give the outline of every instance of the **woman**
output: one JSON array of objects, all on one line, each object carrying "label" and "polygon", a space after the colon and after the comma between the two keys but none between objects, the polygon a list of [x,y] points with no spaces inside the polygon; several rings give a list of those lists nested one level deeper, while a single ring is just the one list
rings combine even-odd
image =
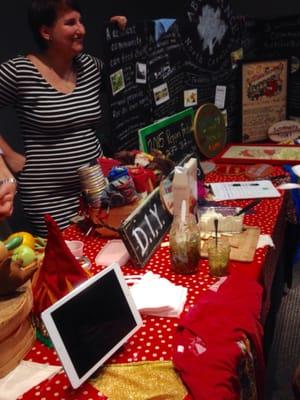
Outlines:
[{"label": "woman", "polygon": [[[94,160],[103,153],[95,133],[96,126],[102,115],[101,101],[103,65],[101,61],[87,54],[82,53],[85,28],[82,22],[79,7],[76,0],[32,0],[29,12],[29,20],[32,31],[40,50],[39,53],[16,57],[0,65],[0,106],[13,105],[16,109],[24,139],[25,157],[16,153],[0,136],[0,143],[6,163],[14,173],[18,173],[18,188],[25,213],[36,234],[44,237],[47,233],[43,217],[46,212],[51,214],[61,228],[65,228],[69,223],[70,218],[77,213],[80,188],[77,169],[81,166]],[[124,17],[112,17],[120,26],[127,21]]]}]

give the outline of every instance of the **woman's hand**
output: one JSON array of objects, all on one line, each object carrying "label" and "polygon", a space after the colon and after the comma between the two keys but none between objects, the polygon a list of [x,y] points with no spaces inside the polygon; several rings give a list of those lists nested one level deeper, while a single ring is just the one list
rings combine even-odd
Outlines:
[{"label": "woman's hand", "polygon": [[118,26],[121,31],[124,31],[126,27],[127,23],[127,18],[124,16],[114,16],[110,18],[110,22],[114,22],[117,23]]}]

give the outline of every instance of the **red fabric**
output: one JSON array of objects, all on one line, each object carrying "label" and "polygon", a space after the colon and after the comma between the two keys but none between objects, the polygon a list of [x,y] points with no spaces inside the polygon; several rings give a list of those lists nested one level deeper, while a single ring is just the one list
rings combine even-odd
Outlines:
[{"label": "red fabric", "polygon": [[121,163],[117,160],[111,158],[105,157],[99,157],[97,160],[98,163],[101,167],[103,173],[106,178],[113,167],[121,165]]},{"label": "red fabric", "polygon": [[[143,318],[143,326],[130,339],[108,362],[115,364],[145,361],[170,360],[173,354],[173,341],[178,322],[177,318],[162,318],[149,316]],[[134,268],[130,262],[121,268],[125,275],[137,275],[150,271],[157,273],[176,284],[182,285],[188,288],[188,297],[185,307],[185,312],[198,303],[199,299],[205,299],[208,294],[207,290],[210,285],[219,280],[208,273],[207,259],[201,259],[200,267],[198,273],[194,275],[176,275],[170,268],[169,247],[159,247],[142,271]],[[244,284],[248,284],[246,278],[261,281],[262,273],[266,268],[266,263],[274,264],[274,260],[266,257],[273,252],[266,247],[257,249],[253,262],[246,263],[234,261],[230,261],[230,274],[240,278],[237,282],[240,289],[237,295],[232,288],[234,306],[233,310],[237,306],[240,298],[238,294],[244,289]],[[265,199],[255,208],[255,212],[247,214],[245,218],[245,225],[260,226],[262,234],[269,234],[273,236],[274,228],[279,219],[279,213],[283,207],[283,197],[276,199]],[[84,254],[89,257],[92,262],[91,273],[95,274],[104,268],[101,266],[96,266],[94,261],[97,254],[107,241],[95,233],[86,237],[76,225],[72,225],[63,233],[65,239],[74,240],[82,240],[84,244]],[[54,363],[55,352],[37,343],[26,358],[39,362],[48,362],[52,364],[59,364],[58,358]],[[206,389],[209,385],[205,376],[213,373],[217,375],[213,381],[219,384],[223,376],[223,369],[217,366],[214,372],[212,361],[205,363],[200,370],[201,374],[200,379]],[[49,381],[47,395],[39,396],[39,386],[22,397],[28,400],[41,398],[52,399],[53,386]],[[220,176],[216,173],[211,173],[206,181],[215,182],[236,179],[233,177]],[[221,202],[221,204],[242,207],[248,204],[249,200],[240,200],[242,201]],[[243,303],[256,303],[257,299],[252,300],[255,290]],[[217,327],[212,336],[219,334],[227,323],[222,324],[221,328]],[[70,400],[66,392],[61,392],[60,396],[55,398]],[[274,167],[273,175],[283,174],[281,168]],[[218,319],[220,313],[211,310],[211,315],[214,319]],[[227,399],[220,396],[212,396],[209,400],[222,400]],[[240,352],[236,355],[234,346],[233,356],[237,362],[241,356]],[[87,395],[87,399],[98,399],[99,394]],[[192,396],[186,396],[185,400],[191,400]],[[239,180],[246,179],[246,177],[238,176]],[[209,310],[207,317],[203,321],[204,325],[209,315]],[[237,390],[237,397],[239,394],[239,388],[236,384]],[[227,363],[232,367],[234,361]],[[263,371],[263,366],[257,369]],[[235,383],[238,378],[232,379]],[[217,378],[220,370],[221,376]],[[164,241],[169,241],[167,236]],[[197,396],[192,399],[198,400]],[[238,375],[236,370],[234,375]],[[277,241],[275,237],[275,245]],[[81,393],[81,389],[77,389]]]},{"label": "red fabric", "polygon": [[102,400],[107,400],[106,396],[102,395],[91,385],[87,382],[84,383],[76,390],[71,387],[68,379],[66,375],[62,372],[53,377],[44,381],[24,394],[18,399],[23,400],[43,399],[52,400],[61,400],[65,399],[72,400],[89,400],[93,399]]},{"label": "red fabric", "polygon": [[240,384],[238,378],[237,369],[243,353],[236,342],[242,341],[245,335],[250,339],[254,346],[257,359],[256,375],[258,394],[258,400],[263,398],[264,363],[262,345],[263,330],[259,322],[260,310],[262,298],[262,287],[254,281],[242,277],[237,274],[231,276],[222,284],[217,292],[209,290],[202,296],[198,302],[180,321],[175,337],[173,360],[175,366],[191,393],[193,398],[199,400],[210,400],[214,399],[231,400],[240,400]]},{"label": "red fabric", "polygon": [[35,314],[39,315],[42,311],[50,306],[53,302],[67,294],[71,288],[76,286],[88,278],[87,274],[72,254],[67,246],[60,230],[54,219],[50,215],[46,215],[45,220],[48,230],[47,243],[45,251],[45,256],[37,278],[33,283],[33,290],[34,304],[33,309]]},{"label": "red fabric", "polygon": [[150,193],[153,189],[154,185],[155,187],[157,183],[157,178],[153,170],[141,167],[135,167],[133,168],[129,168],[129,174],[132,176],[137,192],[141,193],[146,192]]}]

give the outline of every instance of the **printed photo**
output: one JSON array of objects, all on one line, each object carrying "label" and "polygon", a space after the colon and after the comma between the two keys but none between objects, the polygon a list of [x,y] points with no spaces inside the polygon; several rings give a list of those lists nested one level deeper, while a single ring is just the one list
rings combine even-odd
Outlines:
[{"label": "printed photo", "polygon": [[110,75],[110,78],[112,90],[112,94],[114,95],[118,93],[124,89],[125,87],[125,83],[124,79],[123,70],[121,69]]},{"label": "printed photo", "polygon": [[157,106],[164,103],[169,100],[169,92],[167,83],[164,83],[154,88],[153,91],[155,103]]},{"label": "printed photo", "polygon": [[185,90],[184,93],[184,107],[188,107],[192,106],[197,105],[198,99],[197,93],[197,89],[191,89],[189,90]]},{"label": "printed photo", "polygon": [[136,83],[146,83],[147,79],[147,71],[146,64],[137,62],[136,65]]}]

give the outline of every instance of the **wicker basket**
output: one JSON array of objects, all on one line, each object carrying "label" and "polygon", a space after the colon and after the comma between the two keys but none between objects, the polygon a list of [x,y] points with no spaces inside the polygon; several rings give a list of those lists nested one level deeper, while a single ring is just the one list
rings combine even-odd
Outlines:
[{"label": "wicker basket", "polygon": [[32,324],[30,315],[33,301],[31,286],[28,281],[26,284],[19,288],[14,295],[3,297],[0,298],[0,324],[1,328],[0,333],[0,378],[4,376],[17,366],[32,347],[35,340],[35,332]]}]

